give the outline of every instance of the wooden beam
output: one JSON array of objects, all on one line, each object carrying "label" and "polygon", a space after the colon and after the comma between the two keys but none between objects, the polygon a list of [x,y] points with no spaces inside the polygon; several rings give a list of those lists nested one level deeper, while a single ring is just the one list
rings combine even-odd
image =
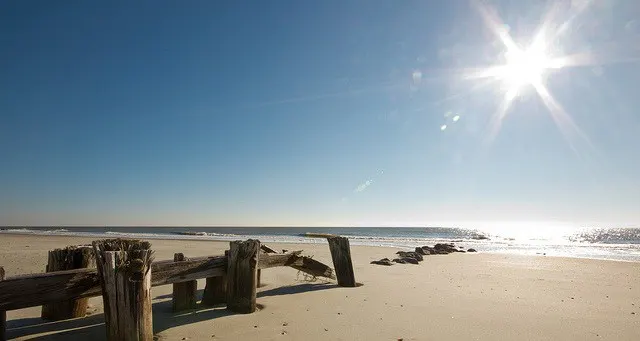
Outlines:
[{"label": "wooden beam", "polygon": [[204,278],[211,277],[222,276],[226,274],[227,260],[225,256],[215,256],[213,257],[202,257],[190,259],[182,262],[165,261],[155,262],[152,265],[152,286],[158,286],[168,284],[177,283]]},{"label": "wooden beam", "polygon": [[[185,310],[194,309],[196,306],[197,299],[196,295],[197,291],[197,280],[185,281],[187,282],[175,283],[173,284],[172,307],[173,311],[176,312]],[[187,260],[183,253],[174,253],[174,262],[182,262]]]},{"label": "wooden beam", "polygon": [[[91,246],[70,246],[65,248],[52,250],[48,252],[48,263],[46,267],[46,272],[52,272],[84,268],[95,268],[95,259],[94,252]],[[87,314],[88,298],[80,298],[78,299],[68,300],[42,305],[41,318],[45,320],[54,321],[83,317]]]},{"label": "wooden beam", "polygon": [[355,287],[356,285],[352,262],[350,252],[349,240],[345,237],[337,236],[327,238],[336,274],[338,285],[344,287]]},{"label": "wooden beam", "polygon": [[[100,296],[101,292],[100,283],[96,269],[77,269],[51,273],[31,274],[12,277],[0,282],[0,310],[12,310],[19,309],[72,299]],[[201,257],[182,262],[164,261],[153,262],[151,266],[152,276],[152,286],[158,286],[188,281],[203,278],[221,276],[226,274],[227,260],[223,255],[213,257]]]},{"label": "wooden beam", "polygon": [[[5,341],[7,340],[6,333],[6,311],[4,310],[0,310],[0,341]],[[5,276],[5,272],[4,268],[0,266],[0,283],[3,281]]]},{"label": "wooden beam", "polygon": [[135,240],[108,239],[93,242],[96,258],[98,273],[100,279],[104,304],[104,315],[108,341],[119,341],[123,340],[140,341],[153,341],[153,333],[151,299],[151,264],[153,253],[149,242]]},{"label": "wooden beam", "polygon": [[227,308],[233,312],[246,314],[255,312],[256,308],[256,297],[257,277],[258,263],[260,255],[260,241],[250,239],[246,241],[234,241],[230,242],[227,276]]}]

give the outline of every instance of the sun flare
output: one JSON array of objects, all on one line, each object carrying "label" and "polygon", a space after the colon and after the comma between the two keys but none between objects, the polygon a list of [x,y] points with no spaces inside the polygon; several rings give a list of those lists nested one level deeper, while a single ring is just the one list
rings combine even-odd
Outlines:
[{"label": "sun flare", "polygon": [[497,78],[504,83],[508,91],[514,91],[519,93],[525,86],[535,86],[542,83],[551,63],[551,59],[542,51],[537,51],[534,49],[521,50],[516,48],[505,52],[505,58],[506,62],[496,75]]}]

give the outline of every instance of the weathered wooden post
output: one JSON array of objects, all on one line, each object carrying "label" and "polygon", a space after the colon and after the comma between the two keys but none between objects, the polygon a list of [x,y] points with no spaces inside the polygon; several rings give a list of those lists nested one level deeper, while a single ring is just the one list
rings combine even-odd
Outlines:
[{"label": "weathered wooden post", "polygon": [[[206,284],[202,299],[201,304],[208,306],[213,306],[217,304],[226,303],[227,301],[227,275],[222,276],[210,277],[206,278]],[[228,250],[225,250],[225,256],[228,257]]]},{"label": "weathered wooden post", "polygon": [[346,287],[355,287],[356,284],[353,267],[350,252],[349,240],[345,237],[337,236],[332,236],[327,238],[329,245],[332,258],[338,283],[339,286]]},{"label": "weathered wooden post", "polygon": [[[6,311],[4,311],[0,310],[0,341],[5,341],[7,340],[6,333]],[[5,272],[4,268],[0,266],[0,281],[3,281],[5,277]]]},{"label": "weathered wooden post", "polygon": [[[172,303],[173,311],[176,312],[184,310],[193,309],[196,307],[197,297],[196,298],[197,288],[197,280],[185,281],[187,282],[175,283],[173,285],[173,292]],[[187,260],[183,253],[174,253],[174,262],[178,262]]]},{"label": "weathered wooden post", "polygon": [[112,239],[108,240],[93,241],[93,246],[95,253],[99,279],[101,284],[104,306],[104,315],[108,341],[113,341],[129,340],[134,341],[153,341],[151,293],[151,265],[153,254],[150,242],[135,240]]},{"label": "weathered wooden post", "polygon": [[[91,246],[86,245],[84,246],[71,246],[61,249],[56,249],[48,252],[48,263],[46,267],[46,272],[52,272],[84,268],[91,268],[95,267],[95,259],[94,252]],[[47,304],[42,306],[41,314],[41,318],[45,320],[56,321],[75,318],[84,317],[86,314],[88,302],[88,298],[82,298],[80,299],[64,301]]]},{"label": "weathered wooden post", "polygon": [[227,308],[232,311],[238,313],[253,313],[256,309],[256,296],[257,278],[260,244],[258,240],[250,239],[246,241],[234,241],[230,242],[230,248],[228,256],[227,285]]}]

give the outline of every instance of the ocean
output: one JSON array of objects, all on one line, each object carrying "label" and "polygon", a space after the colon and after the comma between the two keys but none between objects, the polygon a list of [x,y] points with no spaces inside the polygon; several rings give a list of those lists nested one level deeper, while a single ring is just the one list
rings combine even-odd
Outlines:
[{"label": "ocean", "polygon": [[351,244],[389,247],[403,249],[443,242],[452,242],[467,248],[474,248],[480,252],[502,253],[604,259],[623,261],[640,261],[640,228],[569,228],[551,225],[515,225],[511,226],[507,225],[485,227],[480,229],[431,227],[186,227],[76,227],[54,228],[40,227],[18,228],[8,227],[0,229],[0,234],[18,234],[76,236],[99,238],[126,237],[130,238],[153,239],[210,240],[226,241],[252,238],[267,243],[272,242],[293,243],[322,243],[322,239],[304,237],[305,233],[320,233],[337,234],[349,237]]}]

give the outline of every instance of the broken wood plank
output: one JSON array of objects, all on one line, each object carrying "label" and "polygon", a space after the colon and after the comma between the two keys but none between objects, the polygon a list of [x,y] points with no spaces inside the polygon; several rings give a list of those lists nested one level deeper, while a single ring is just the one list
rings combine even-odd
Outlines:
[{"label": "broken wood plank", "polygon": [[[95,259],[93,250],[91,246],[70,246],[65,248],[52,250],[48,252],[48,263],[46,267],[46,272],[52,272],[84,268],[95,268]],[[74,318],[85,317],[88,303],[88,298],[80,298],[78,299],[73,299],[51,303],[42,306],[41,315],[42,320],[57,321]]]},{"label": "broken wood plank", "polygon": [[261,254],[259,259],[258,266],[259,269],[264,269],[281,266],[287,266],[297,260],[302,252],[302,250],[298,251],[295,251],[284,254]]},{"label": "broken wood plank", "polygon": [[272,248],[264,244],[261,244],[260,249],[266,253],[279,253]]},{"label": "broken wood plank", "polygon": [[320,262],[309,257],[303,257],[299,257],[292,263],[288,264],[288,266],[300,271],[308,274],[314,277],[324,277],[332,279],[336,279],[333,269],[326,265]]},{"label": "broken wood plank", "polygon": [[227,309],[237,313],[253,313],[256,309],[256,298],[257,276],[258,264],[260,253],[260,241],[250,239],[245,241],[234,241],[230,242],[227,276]]},{"label": "broken wood plank", "polygon": [[108,239],[93,242],[93,247],[95,251],[98,274],[100,280],[104,305],[104,314],[107,333],[107,340],[112,341],[128,340],[135,341],[153,341],[153,334],[151,300],[151,265],[153,254],[150,243],[136,240]]},{"label": "broken wood plank", "polygon": [[[197,291],[197,280],[185,281],[187,282],[175,283],[173,284],[172,307],[173,311],[176,312],[185,310],[194,309],[196,306],[197,299],[196,295]],[[187,260],[183,253],[174,253],[174,262],[181,262]]]},{"label": "broken wood plank", "polygon": [[[7,340],[6,333],[6,311],[4,310],[0,310],[0,341],[5,341]],[[4,280],[5,276],[5,272],[4,268],[0,266],[0,283]]]},{"label": "broken wood plank", "polygon": [[327,238],[328,241],[338,283],[339,286],[346,287],[355,287],[356,285],[350,251],[349,240],[345,237],[336,236]]}]

